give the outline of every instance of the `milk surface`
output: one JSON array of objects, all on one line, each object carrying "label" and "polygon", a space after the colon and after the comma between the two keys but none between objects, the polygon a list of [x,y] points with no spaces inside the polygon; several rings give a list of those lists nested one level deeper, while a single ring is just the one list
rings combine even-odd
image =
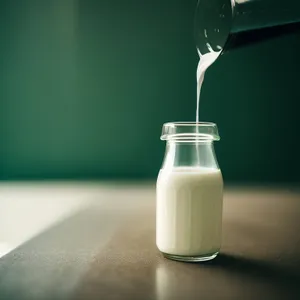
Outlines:
[{"label": "milk surface", "polygon": [[156,224],[157,228],[156,243],[160,251],[169,254],[184,256],[199,256],[209,254],[213,254],[219,251],[221,244],[222,212],[222,204],[223,182],[220,170],[200,167],[177,167],[170,169],[161,169],[157,181],[157,187]]}]

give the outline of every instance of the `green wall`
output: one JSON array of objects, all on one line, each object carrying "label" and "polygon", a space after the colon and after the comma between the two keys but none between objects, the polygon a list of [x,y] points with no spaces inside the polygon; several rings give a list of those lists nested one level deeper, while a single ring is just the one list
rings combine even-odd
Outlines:
[{"label": "green wall", "polygon": [[[155,178],[162,160],[165,145],[159,139],[162,124],[167,121],[195,121],[196,92],[195,73],[198,60],[193,39],[193,18],[196,1],[179,0],[175,1],[160,0],[146,1],[134,0],[120,1],[63,0],[51,1],[34,0],[0,1],[0,179],[86,178]],[[300,36],[295,34],[224,55],[208,70],[202,94],[200,112],[202,120],[217,122],[222,139],[215,148],[226,181],[300,181],[299,168],[298,118],[300,95],[299,84]]]}]

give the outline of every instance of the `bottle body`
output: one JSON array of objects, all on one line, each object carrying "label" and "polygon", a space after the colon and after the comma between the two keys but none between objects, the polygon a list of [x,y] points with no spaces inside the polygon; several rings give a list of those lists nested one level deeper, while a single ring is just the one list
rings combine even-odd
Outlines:
[{"label": "bottle body", "polygon": [[222,208],[223,182],[220,170],[216,169],[195,168],[192,167],[188,168],[174,168],[174,170],[161,170],[157,182],[157,245],[160,251],[166,254],[187,257],[210,257],[217,254],[221,248],[222,224]]},{"label": "bottle body", "polygon": [[156,243],[159,250],[168,258],[184,261],[202,261],[214,258],[220,250],[222,237],[223,182],[222,175],[217,163],[212,140],[184,140],[172,139],[167,142],[165,158],[157,179],[156,204]]}]

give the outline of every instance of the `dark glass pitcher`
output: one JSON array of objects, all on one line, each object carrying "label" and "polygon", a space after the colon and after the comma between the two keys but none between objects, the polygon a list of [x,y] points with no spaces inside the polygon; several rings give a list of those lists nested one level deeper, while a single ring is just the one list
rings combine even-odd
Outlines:
[{"label": "dark glass pitcher", "polygon": [[201,55],[212,51],[221,52],[226,52],[233,49],[282,35],[297,31],[300,33],[300,0],[289,0],[285,1],[279,0],[199,0],[197,6],[195,18],[195,36],[197,48]]}]

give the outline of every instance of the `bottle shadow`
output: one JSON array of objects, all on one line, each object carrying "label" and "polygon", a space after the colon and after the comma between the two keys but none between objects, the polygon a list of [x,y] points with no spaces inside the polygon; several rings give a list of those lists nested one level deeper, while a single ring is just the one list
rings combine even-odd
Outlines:
[{"label": "bottle shadow", "polygon": [[221,253],[213,260],[200,265],[203,267],[217,269],[222,269],[227,272],[236,274],[246,279],[250,279],[263,281],[271,284],[281,289],[286,289],[300,296],[300,266],[298,262],[291,267],[282,267],[275,263],[271,265],[271,262],[265,262],[249,258],[242,257],[224,253]]}]

